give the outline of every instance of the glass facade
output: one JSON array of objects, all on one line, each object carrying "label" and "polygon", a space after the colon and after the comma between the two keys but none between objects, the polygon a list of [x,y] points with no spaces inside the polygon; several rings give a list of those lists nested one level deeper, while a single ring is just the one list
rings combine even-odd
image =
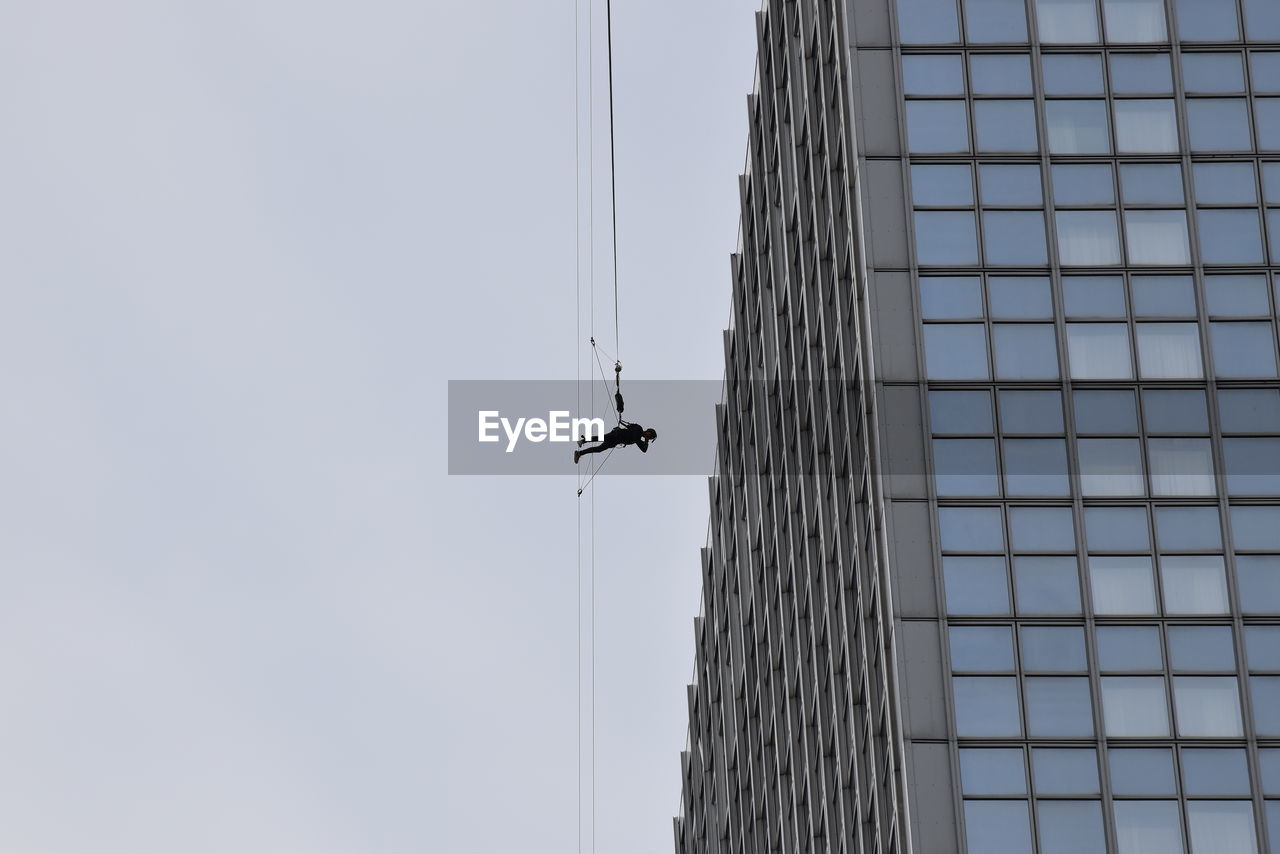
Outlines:
[{"label": "glass facade", "polygon": [[1280,257],[1280,141],[1280,3],[1209,0],[1040,0],[1002,4],[997,26],[988,1],[898,0],[897,17],[915,280],[921,327],[938,554],[944,582],[956,758],[961,772],[962,819],[969,852],[1118,852],[1122,854],[1258,852],[1280,834],[1280,803],[1270,771],[1280,746],[1280,553],[1280,453],[1275,264]]},{"label": "glass facade", "polygon": [[681,852],[824,852],[838,854],[1280,854],[1280,150],[1280,0],[766,0],[756,22],[759,49],[733,286],[708,543],[700,565],[703,583],[676,849]]}]

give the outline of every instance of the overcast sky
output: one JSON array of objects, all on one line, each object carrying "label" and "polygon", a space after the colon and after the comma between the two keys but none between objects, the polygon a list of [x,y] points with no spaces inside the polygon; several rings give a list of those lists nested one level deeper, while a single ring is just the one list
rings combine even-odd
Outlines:
[{"label": "overcast sky", "polygon": [[[0,413],[0,853],[159,854],[338,852],[562,852],[576,850],[576,503],[573,477],[449,478],[443,414],[447,379],[572,379],[581,347],[574,326],[574,48],[572,0],[230,0],[219,2],[47,0],[0,5]],[[614,11],[622,346],[629,377],[719,378],[753,59],[755,0],[619,0]],[[667,852],[678,791],[707,490],[703,478],[614,478],[597,482],[598,849],[603,852]],[[607,240],[598,241],[597,314],[608,311]],[[608,181],[601,148],[595,181]]]}]

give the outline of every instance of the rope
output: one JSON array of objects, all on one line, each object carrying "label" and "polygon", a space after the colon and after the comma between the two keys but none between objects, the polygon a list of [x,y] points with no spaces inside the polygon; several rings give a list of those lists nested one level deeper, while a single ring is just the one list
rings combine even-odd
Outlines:
[{"label": "rope", "polygon": [[606,0],[607,45],[608,67],[610,161],[610,179],[612,230],[612,248],[615,330],[615,352],[620,354],[618,280],[618,238],[616,192],[616,172],[614,114],[613,60],[612,43],[611,0]]}]

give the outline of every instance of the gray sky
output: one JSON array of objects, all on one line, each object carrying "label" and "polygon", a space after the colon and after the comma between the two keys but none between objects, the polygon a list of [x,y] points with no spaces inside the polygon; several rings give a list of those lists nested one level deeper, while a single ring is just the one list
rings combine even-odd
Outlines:
[{"label": "gray sky", "polygon": [[[566,852],[575,849],[576,510],[572,478],[448,478],[443,430],[446,380],[574,376],[573,28],[569,0],[73,2],[5,3],[0,18],[0,296],[0,578],[0,853]],[[753,0],[620,0],[614,12],[623,359],[630,377],[718,378],[754,48]],[[669,851],[676,800],[707,494],[701,478],[604,479],[597,490],[599,851]],[[611,310],[602,274],[598,315]]]}]

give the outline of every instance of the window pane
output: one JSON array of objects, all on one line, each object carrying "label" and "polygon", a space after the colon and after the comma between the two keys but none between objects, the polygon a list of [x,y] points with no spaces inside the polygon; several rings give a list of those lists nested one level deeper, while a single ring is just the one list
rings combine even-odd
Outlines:
[{"label": "window pane", "polygon": [[1196,201],[1202,204],[1256,204],[1257,196],[1254,170],[1251,163],[1194,163],[1193,167]]},{"label": "window pane", "polygon": [[1145,493],[1140,445],[1138,439],[1108,438],[1104,439],[1080,439],[1077,444],[1080,467],[1081,492],[1087,496],[1117,496],[1140,495]]},{"label": "window pane", "polygon": [[1099,41],[1095,7],[1092,0],[1036,0],[1035,4],[1040,40],[1046,43],[1074,43],[1095,42]]},{"label": "window pane", "polygon": [[939,495],[998,495],[998,483],[994,441],[987,439],[934,439],[933,444],[936,486]]},{"label": "window pane", "polygon": [[[1280,203],[1280,163],[1262,163],[1264,200],[1268,203],[1273,204]],[[1280,56],[1280,52],[1275,55]]]},{"label": "window pane", "polygon": [[1037,802],[1040,833],[1040,854],[1080,854],[1084,852],[1106,852],[1106,845],[1104,836],[1100,801],[1060,800],[1043,800]]},{"label": "window pane", "polygon": [[1138,425],[1133,392],[1127,389],[1119,390],[1080,390],[1073,393],[1077,430],[1081,433],[1137,433]]},{"label": "window pane", "polygon": [[1006,568],[1003,557],[967,557],[949,556],[942,559],[948,612],[953,615],[980,614],[1005,614],[1009,612]]},{"label": "window pane", "polygon": [[965,152],[969,150],[967,117],[964,100],[947,101],[910,101],[905,105],[909,151],[917,153],[932,153]]},{"label": "window pane", "polygon": [[1021,660],[1025,670],[1047,672],[1084,672],[1086,668],[1083,627],[1040,626],[1036,627],[1022,627],[1021,632]]},{"label": "window pane", "polygon": [[987,360],[985,327],[979,324],[929,324],[924,327],[925,350],[929,379],[987,379],[989,375]]},{"label": "window pane", "polygon": [[955,54],[947,55],[903,55],[902,62],[904,93],[911,95],[935,95],[964,94],[962,56]]},{"label": "window pane", "polygon": [[1166,99],[1140,99],[1136,100],[1118,100],[1114,102],[1117,144],[1118,150],[1123,153],[1174,152],[1178,150],[1177,124],[1173,101]]},{"label": "window pane", "polygon": [[1237,495],[1280,495],[1280,438],[1225,438],[1222,442],[1228,492]]},{"label": "window pane", "polygon": [[1057,154],[1086,153],[1111,153],[1107,116],[1106,102],[1099,100],[1062,100],[1046,102],[1045,109],[1050,152]]},{"label": "window pane", "polygon": [[1205,277],[1205,282],[1208,310],[1210,314],[1232,316],[1269,316],[1271,311],[1268,296],[1267,279],[1265,275],[1217,275]]},{"label": "window pane", "polygon": [[[1004,539],[1000,509],[992,507],[945,507],[937,509],[942,549],[948,551],[1004,551]],[[1000,571],[1003,576],[1003,560]]]},{"label": "window pane", "polygon": [[1174,671],[1220,671],[1233,672],[1236,668],[1233,633],[1230,626],[1170,626],[1168,630],[1170,663]]},{"label": "window pane", "polygon": [[[1183,843],[1178,805],[1176,801],[1115,801],[1113,806],[1119,854],[1166,854],[1183,851]],[[1184,5],[1190,0],[1179,0],[1180,5]]]},{"label": "window pane", "polygon": [[1010,526],[1014,549],[1018,551],[1075,551],[1075,541],[1071,507],[1016,507],[1010,509]]},{"label": "window pane", "polygon": [[974,106],[974,116],[977,146],[979,151],[1035,152],[1038,148],[1033,101],[997,100],[993,101],[975,101]]},{"label": "window pane", "polygon": [[1024,677],[1028,735],[1032,737],[1082,737],[1092,735],[1094,731],[1089,681],[1087,677]]},{"label": "window pane", "polygon": [[1099,614],[1150,614],[1155,612],[1156,604],[1150,557],[1136,556],[1106,556],[1092,555],[1088,560],[1093,594],[1095,612]]},{"label": "window pane", "polygon": [[1160,94],[1171,93],[1173,89],[1169,54],[1112,54],[1110,61],[1113,89],[1116,93],[1129,94]]},{"label": "window pane", "polygon": [[969,41],[981,43],[1002,42],[1027,42],[1026,12],[1023,0],[965,0],[966,26]]},{"label": "window pane", "polygon": [[974,197],[970,168],[966,165],[946,165],[929,164],[911,166],[912,199],[916,206],[972,206]]},{"label": "window pane", "polygon": [[1003,440],[1007,493],[1014,496],[1070,495],[1067,469],[1065,440],[1059,439],[1011,439]]},{"label": "window pane", "polygon": [[1254,720],[1258,735],[1266,737],[1280,736],[1280,676],[1251,676],[1250,683]]},{"label": "window pane", "polygon": [[1266,506],[1239,506],[1233,505],[1230,510],[1232,533],[1236,549],[1243,550],[1280,550],[1280,507]]},{"label": "window pane", "polygon": [[1239,695],[1236,677],[1189,676],[1176,676],[1173,680],[1178,735],[1184,737],[1241,737],[1243,733],[1240,710]]},{"label": "window pane", "polygon": [[1280,671],[1280,626],[1247,626],[1245,630],[1246,652],[1247,663],[1250,670],[1259,671]]},{"label": "window pane", "polygon": [[1209,425],[1204,391],[1199,389],[1149,389],[1142,392],[1147,431],[1151,433],[1209,433]]},{"label": "window pane", "polygon": [[1161,551],[1192,551],[1221,549],[1221,536],[1218,507],[1157,507],[1156,514],[1157,540]]},{"label": "window pane", "polygon": [[993,330],[997,377],[1001,379],[1030,379],[1057,378],[1059,374],[1054,326],[1050,324],[997,324]]},{"label": "window pane", "polygon": [[1105,672],[1126,671],[1159,670],[1163,667],[1159,630],[1156,626],[1098,626],[1096,632],[1100,669]]},{"label": "window pane", "polygon": [[959,750],[963,793],[967,795],[1025,795],[1027,789],[1022,748],[963,748]]},{"label": "window pane", "polygon": [[1051,167],[1054,197],[1056,204],[1063,206],[1068,205],[1093,205],[1100,204],[1109,205],[1114,203],[1114,190],[1111,167],[1105,164],[1055,164]]},{"label": "window pane", "polygon": [[1273,150],[1280,149],[1280,99],[1274,98],[1256,98],[1254,104],[1254,108],[1258,142],[1258,148],[1262,150]]},{"label": "window pane", "polygon": [[1126,210],[1124,214],[1127,232],[1127,244],[1130,263],[1145,265],[1185,265],[1190,263],[1190,255],[1186,215],[1183,210]]},{"label": "window pane", "polygon": [[1258,212],[1252,209],[1197,209],[1202,259],[1207,264],[1262,263],[1264,259],[1262,246],[1261,229]]},{"label": "window pane", "polygon": [[1028,614],[1077,614],[1081,612],[1077,567],[1075,557],[1040,556],[1034,557],[1022,556],[1014,559],[1015,581],[1019,613]]},{"label": "window pane", "polygon": [[1166,317],[1189,317],[1197,314],[1191,278],[1187,276],[1136,276],[1131,279],[1131,297],[1135,316]]},{"label": "window pane", "polygon": [[1041,276],[1025,276],[1023,277],[992,277],[988,282],[990,309],[992,318],[1042,318],[1051,319],[1053,315],[1052,297],[1048,278]]},{"label": "window pane", "polygon": [[1190,801],[1187,805],[1187,815],[1192,854],[1254,854],[1258,851],[1254,823],[1252,803],[1247,801]]},{"label": "window pane", "polygon": [[1225,3],[1220,0],[1176,0],[1177,15],[1180,38],[1187,41],[1232,41],[1240,38],[1235,3]]},{"label": "window pane", "polygon": [[1243,99],[1189,99],[1186,106],[1191,146],[1194,150],[1213,151],[1243,151],[1252,149],[1246,103]]},{"label": "window pane", "polygon": [[984,676],[980,677],[952,677],[955,708],[957,736],[966,737],[1019,736],[1021,732],[1017,694],[1017,677]]},{"label": "window pane", "polygon": [[1113,795],[1173,795],[1176,791],[1172,753],[1168,747],[1108,750]]},{"label": "window pane", "polygon": [[1146,512],[1143,507],[1087,507],[1084,512],[1088,548],[1092,551],[1140,551],[1149,549],[1150,542]]},{"label": "window pane", "polygon": [[1236,748],[1185,748],[1182,753],[1184,787],[1186,794],[1195,796],[1208,795],[1242,795],[1247,797],[1250,793],[1248,767],[1244,751]]},{"label": "window pane", "polygon": [[928,43],[951,43],[959,40],[959,33],[956,10],[954,0],[897,0],[899,34],[902,42],[915,44]]},{"label": "window pane", "polygon": [[1267,226],[1268,231],[1272,238],[1271,258],[1273,263],[1280,263],[1280,210],[1274,209],[1268,209],[1266,212]]},{"label": "window pane", "polygon": [[1086,277],[1065,277],[1062,281],[1065,314],[1069,317],[1091,317],[1124,318],[1126,314],[1123,278],[1118,276],[1090,276]]},{"label": "window pane", "polygon": [[1032,753],[1033,777],[1038,795],[1096,795],[1100,792],[1097,755],[1094,749],[1052,748],[1035,748]]},{"label": "window pane", "polygon": [[1114,42],[1135,43],[1164,41],[1167,37],[1162,0],[1104,0],[1104,19],[1108,41]]},{"label": "window pane", "polygon": [[[1024,54],[970,55],[970,70],[973,93],[978,94],[1030,94],[1032,90],[1029,56]],[[1001,0],[999,1],[1015,3],[1020,15],[1023,7],[1022,0]],[[972,18],[970,18],[970,28],[972,31]]]},{"label": "window pane", "polygon": [[994,432],[989,393],[985,391],[931,391],[929,395],[931,426],[935,434],[990,434]]},{"label": "window pane", "polygon": [[1245,86],[1242,58],[1239,53],[1183,53],[1182,58],[1184,85],[1188,92],[1201,93],[1229,93],[1244,92]]},{"label": "window pane", "polygon": [[1135,204],[1168,204],[1181,205],[1185,202],[1183,190],[1181,167],[1176,164],[1121,164],[1120,171],[1123,198],[1126,203]]},{"label": "window pane", "polygon": [[1120,256],[1115,212],[1111,211],[1068,211],[1060,210],[1055,213],[1060,261],[1065,266],[1095,266],[1120,264]]},{"label": "window pane", "polygon": [[1191,323],[1138,323],[1136,327],[1140,373],[1143,378],[1199,378],[1203,376],[1198,325]]},{"label": "window pane", "polygon": [[983,314],[980,279],[976,277],[921,277],[920,282],[922,305],[922,315],[927,319],[946,319],[981,318]]},{"label": "window pane", "polygon": [[1216,494],[1216,486],[1213,469],[1210,439],[1186,438],[1153,438],[1148,441],[1148,452],[1153,494],[1159,496],[1191,496]]},{"label": "window pane", "polygon": [[1164,737],[1169,735],[1168,717],[1163,677],[1127,677],[1105,676],[1100,679],[1105,732],[1108,737]]},{"label": "window pane", "polygon": [[1105,91],[1101,58],[1099,54],[1045,54],[1041,59],[1045,93],[1053,95],[1086,94],[1101,94]]},{"label": "window pane", "polygon": [[918,262],[922,265],[972,265],[978,263],[976,228],[973,212],[968,211],[915,211],[916,247]]},{"label": "window pane", "polygon": [[1028,802],[1024,800],[968,800],[964,802],[966,839],[969,851],[987,854],[1032,854],[1031,834],[1028,811]]},{"label": "window pane", "polygon": [[1236,560],[1238,579],[1243,612],[1247,614],[1273,614],[1280,611],[1280,556],[1270,555],[1237,555]]},{"label": "window pane", "polygon": [[1256,41],[1280,41],[1280,8],[1271,0],[1244,0],[1243,4],[1245,21],[1246,35],[1249,40]]},{"label": "window pane", "polygon": [[1280,92],[1280,52],[1267,51],[1252,52],[1250,57],[1252,84],[1255,92]]},{"label": "window pane", "polygon": [[1041,175],[1039,167],[1034,165],[983,164],[980,168],[982,199],[984,205],[1038,205],[1042,204]]},{"label": "window pane", "polygon": [[1215,322],[1210,325],[1215,372],[1220,377],[1274,377],[1276,372],[1273,337],[1270,322]]},{"label": "window pane", "polygon": [[1002,430],[1006,433],[1049,433],[1062,434],[1063,424],[1060,393],[1056,391],[1042,391],[1032,390],[1020,391],[1002,390],[999,395]]},{"label": "window pane", "polygon": [[949,629],[949,640],[952,669],[958,671],[1012,672],[1015,668],[1011,629],[1006,626],[954,626]]},{"label": "window pane", "polygon": [[986,259],[989,265],[1034,266],[1047,264],[1047,253],[1043,212],[1038,210],[996,211],[987,210],[983,212]]},{"label": "window pane", "polygon": [[1219,389],[1218,397],[1221,428],[1224,433],[1253,433],[1280,432],[1280,391],[1273,389]]},{"label": "window pane", "polygon": [[1262,790],[1265,795],[1275,795],[1280,794],[1280,749],[1259,749],[1260,767],[1260,774]]}]

